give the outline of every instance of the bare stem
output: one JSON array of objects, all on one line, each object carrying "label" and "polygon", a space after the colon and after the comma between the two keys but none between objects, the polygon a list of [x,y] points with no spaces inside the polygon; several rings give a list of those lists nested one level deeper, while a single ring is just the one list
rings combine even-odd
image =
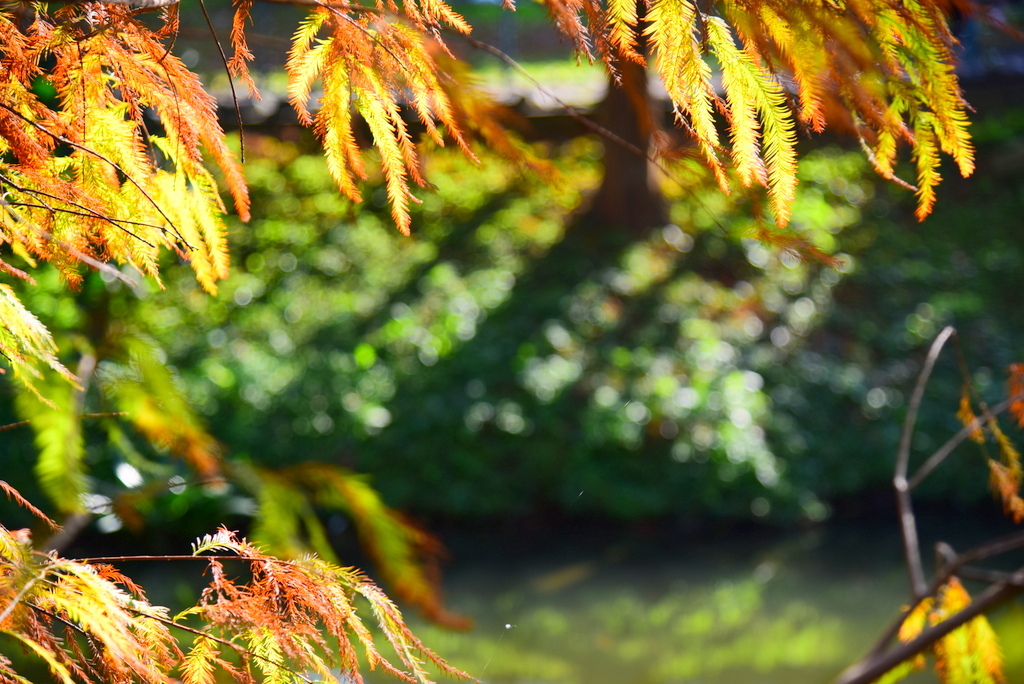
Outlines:
[{"label": "bare stem", "polygon": [[913,432],[925,389],[938,357],[944,345],[955,332],[953,327],[947,326],[939,334],[931,345],[909,403],[897,454],[893,483],[896,493],[899,518],[912,595],[918,600],[926,594],[927,588],[921,558],[920,547],[907,477]]}]

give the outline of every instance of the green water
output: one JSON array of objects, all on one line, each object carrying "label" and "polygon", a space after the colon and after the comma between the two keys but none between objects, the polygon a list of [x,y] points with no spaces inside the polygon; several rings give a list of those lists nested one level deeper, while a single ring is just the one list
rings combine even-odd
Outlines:
[{"label": "green water", "polygon": [[[468,633],[452,633],[418,622],[413,628],[430,647],[482,682],[512,684],[781,684],[828,682],[865,652],[907,599],[907,585],[898,537],[887,525],[861,524],[779,533],[748,531],[711,542],[683,541],[668,533],[629,533],[545,534],[532,538],[460,544],[445,583],[449,605],[477,621]],[[1008,649],[1008,681],[1024,681],[1019,644],[1024,643],[1024,619],[1012,606],[992,618]],[[969,527],[952,532],[955,539],[988,538],[987,530]],[[935,682],[933,674],[917,675],[908,682]]]}]

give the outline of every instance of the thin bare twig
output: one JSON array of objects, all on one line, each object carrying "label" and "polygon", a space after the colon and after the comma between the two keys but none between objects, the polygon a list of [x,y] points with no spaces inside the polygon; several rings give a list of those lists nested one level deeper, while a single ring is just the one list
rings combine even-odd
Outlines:
[{"label": "thin bare twig", "polygon": [[68,243],[54,236],[28,219],[14,211],[10,211],[11,205],[0,195],[0,204],[8,209],[8,215],[37,233],[41,237],[47,241],[58,246],[76,259],[114,278],[121,280],[134,289],[140,284],[127,276],[119,270],[82,252]]},{"label": "thin bare twig", "polygon": [[[88,218],[97,218],[109,222],[122,229],[124,228],[118,224],[137,225],[159,229],[163,228],[156,225],[143,222],[118,219],[107,217],[97,212],[76,211],[64,208],[54,207],[42,204],[35,204],[27,202],[9,202],[8,204],[13,207],[19,207],[39,209],[44,209],[55,212]],[[150,247],[154,246],[153,244],[135,233],[125,230],[129,235]],[[37,192],[29,189],[28,192]],[[69,204],[76,206],[74,202]],[[53,197],[57,196],[46,195]]]},{"label": "thin bare twig", "polygon": [[959,577],[995,584],[1005,584],[1024,590],[1024,574],[1020,571],[1013,573],[988,569],[969,567],[961,567],[957,573]]},{"label": "thin bare twig", "polygon": [[199,5],[203,16],[222,62],[227,77],[234,110],[237,122],[239,128],[240,162],[245,163],[244,127],[234,82],[234,78],[231,71],[228,60],[218,37],[204,0],[199,0]]},{"label": "thin bare twig", "polygon": [[926,385],[940,353],[944,345],[955,332],[954,327],[948,326],[943,329],[932,343],[910,400],[898,449],[893,483],[896,493],[899,519],[912,594],[917,600],[926,595],[927,585],[924,576],[920,552],[920,547],[907,478],[912,436]]},{"label": "thin bare twig", "polygon": [[[947,543],[936,544],[937,568],[931,582],[925,583],[915,520],[910,499],[911,491],[942,463],[974,430],[1003,412],[1021,396],[1012,397],[983,412],[933,453],[911,478],[907,479],[912,434],[926,385],[943,345],[956,333],[952,327],[945,327],[932,343],[908,406],[895,467],[894,480],[913,599],[910,606],[888,627],[869,654],[843,672],[834,684],[868,684],[900,663],[924,651],[955,628],[987,612],[1024,591],[1024,567],[1012,573],[970,567],[966,565],[1024,547],[1024,533],[1015,533],[983,544],[959,554]],[[886,650],[901,628],[907,617],[925,598],[936,595],[953,576],[984,581],[993,584],[965,608],[945,620],[922,631],[915,639]]]},{"label": "thin bare twig", "polygon": [[935,595],[941,586],[947,582],[954,575],[968,576],[966,565],[1024,547],[1024,533],[1015,533],[970,549],[957,555],[948,544],[940,542],[937,546],[941,547],[942,562],[931,582],[924,597],[912,602],[886,630],[869,653],[868,659],[881,655],[900,629],[908,616],[923,598]]},{"label": "thin bare twig", "polygon": [[956,560],[962,565],[972,563],[1015,550],[1024,547],[1024,532],[1018,532],[1003,537],[973,548],[958,555]]},{"label": "thin bare twig", "polygon": [[[124,412],[99,412],[97,413],[85,413],[77,415],[80,418],[93,418],[114,417],[118,417],[126,415]],[[3,425],[0,425],[0,433],[29,425],[33,421],[29,420],[25,420]]]},{"label": "thin bare twig", "polygon": [[930,456],[926,462],[920,466],[908,482],[908,487],[911,491],[918,486],[929,474],[945,460],[955,448],[969,437],[971,433],[981,427],[989,420],[1005,412],[1013,402],[1024,399],[1024,394],[1020,394],[1003,401],[996,405],[991,409],[984,412],[966,425]]}]

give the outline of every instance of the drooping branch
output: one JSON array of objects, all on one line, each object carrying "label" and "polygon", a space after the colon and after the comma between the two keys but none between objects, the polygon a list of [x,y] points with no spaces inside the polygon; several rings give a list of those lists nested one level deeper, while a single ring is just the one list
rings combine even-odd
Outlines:
[{"label": "drooping branch", "polygon": [[[122,281],[135,289],[139,284],[118,269],[107,263],[94,258],[77,249],[63,240],[58,239],[49,232],[40,227],[16,212],[8,211],[7,214],[22,225],[26,226],[46,241],[57,246],[78,260],[111,277]],[[10,204],[0,195],[0,207],[11,208]]]}]

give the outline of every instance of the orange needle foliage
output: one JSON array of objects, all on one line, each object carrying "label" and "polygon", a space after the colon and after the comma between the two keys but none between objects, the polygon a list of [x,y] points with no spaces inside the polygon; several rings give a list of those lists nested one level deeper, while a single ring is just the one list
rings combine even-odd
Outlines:
[{"label": "orange needle foliage", "polygon": [[[22,644],[27,652],[43,661],[60,684],[105,684],[113,682],[145,681],[157,684],[215,684],[219,670],[242,684],[264,684],[361,682],[357,647],[371,669],[379,668],[407,682],[431,682],[428,663],[449,676],[468,678],[427,649],[410,631],[397,608],[378,588],[356,571],[311,558],[286,562],[263,553],[260,549],[224,530],[196,541],[192,556],[207,561],[212,584],[203,592],[199,604],[171,618],[167,609],[148,603],[140,587],[110,565],[77,561],[34,553],[26,530],[11,531],[0,525],[0,632]],[[396,655],[394,664],[381,653],[361,615],[355,599],[364,600],[375,623]],[[7,658],[0,656],[0,683],[26,682]],[[230,578],[226,564],[240,564],[248,580],[243,583]],[[176,632],[191,638],[191,646],[183,653]]]},{"label": "orange needle foliage", "polygon": [[[226,144],[213,99],[169,47],[177,26],[177,5],[166,1],[116,0],[116,4],[71,2],[55,10],[44,4],[0,7],[0,273],[27,281],[37,260],[53,261],[71,286],[80,280],[80,268],[125,263],[156,279],[160,254],[169,249],[191,262],[200,283],[212,293],[228,271],[221,198],[208,165],[218,166],[239,216],[247,218],[250,206],[239,162]],[[946,0],[801,0],[730,0],[706,5],[687,0],[543,0],[555,25],[586,59],[645,61],[644,41],[679,119],[727,191],[729,166],[742,184],[765,185],[776,224],[788,223],[797,180],[796,129],[820,131],[832,123],[856,132],[881,175],[893,176],[899,144],[908,146],[917,171],[920,219],[934,205],[940,154],[949,154],[965,176],[974,168],[965,105],[954,71],[956,41],[946,25]],[[472,29],[444,0],[378,0],[367,5],[330,3],[315,7],[297,29],[287,65],[290,99],[303,122],[312,126],[323,142],[331,172],[342,194],[359,202],[359,182],[367,177],[366,149],[357,139],[357,117],[366,125],[382,171],[397,228],[409,232],[413,184],[423,186],[418,148],[403,115],[414,113],[434,143],[454,142],[470,154],[466,136],[474,132],[516,154],[488,125],[467,123],[465,113],[487,113],[435,57],[442,30],[463,35]],[[62,371],[46,332],[4,283],[0,283],[0,353],[29,385],[41,365]],[[247,71],[246,21],[253,9],[253,0],[237,1],[228,71],[256,88]],[[163,25],[155,31],[139,21],[134,7],[163,7]],[[42,102],[32,85],[42,77],[57,90],[57,104]],[[146,129],[145,116],[157,118],[159,134]],[[318,103],[309,102],[316,82],[324,93]]]}]

